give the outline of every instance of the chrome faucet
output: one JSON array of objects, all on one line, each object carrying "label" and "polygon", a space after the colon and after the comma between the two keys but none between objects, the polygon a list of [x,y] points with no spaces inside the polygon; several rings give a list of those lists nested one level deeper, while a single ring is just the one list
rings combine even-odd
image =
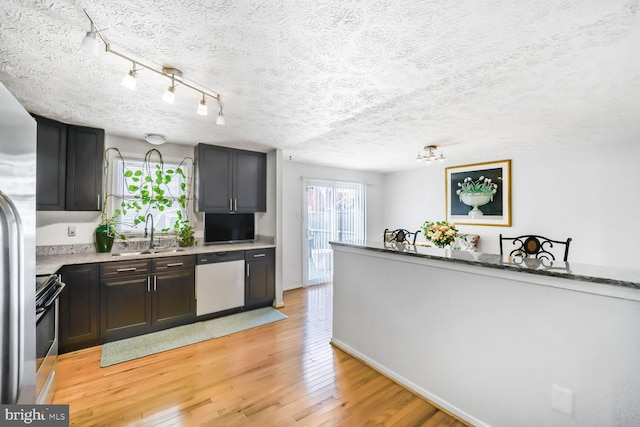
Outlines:
[{"label": "chrome faucet", "polygon": [[148,236],[147,225],[150,217],[151,221],[151,227],[150,240],[149,249],[153,249],[155,247],[154,240],[154,221],[152,213],[148,213],[146,217],[145,222],[144,236],[145,238]]}]

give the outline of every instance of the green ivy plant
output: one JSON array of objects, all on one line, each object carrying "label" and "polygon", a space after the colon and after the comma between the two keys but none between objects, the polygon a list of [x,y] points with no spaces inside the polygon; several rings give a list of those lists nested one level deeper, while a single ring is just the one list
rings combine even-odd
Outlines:
[{"label": "green ivy plant", "polygon": [[[145,155],[142,167],[138,169],[124,168],[123,173],[124,189],[132,198],[120,201],[119,207],[114,210],[114,216],[109,219],[106,213],[106,202],[103,209],[102,220],[104,224],[108,222],[113,223],[118,216],[125,215],[130,211],[135,211],[133,222],[134,227],[144,223],[148,212],[152,210],[162,212],[177,202],[181,209],[177,211],[177,219],[171,227],[161,229],[162,232],[167,232],[172,229],[179,235],[181,229],[187,227],[192,230],[188,220],[182,212],[187,210],[187,205],[190,199],[191,175],[187,176],[184,171],[183,167],[190,162],[193,170],[193,158],[185,157],[175,169],[165,167],[163,157],[160,151],[154,148],[148,151]],[[179,176],[183,178],[179,188],[180,193],[176,195],[171,193],[169,184]],[[109,167],[108,160],[108,150],[114,150],[117,156],[123,161],[122,153],[116,148],[112,147],[105,150],[105,176]],[[114,197],[114,195],[108,195],[105,197]],[[155,162],[155,167],[151,166]]]}]

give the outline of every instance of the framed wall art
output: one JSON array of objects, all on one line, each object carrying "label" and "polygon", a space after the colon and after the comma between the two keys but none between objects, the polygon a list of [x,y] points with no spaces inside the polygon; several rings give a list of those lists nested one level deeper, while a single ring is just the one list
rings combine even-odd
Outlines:
[{"label": "framed wall art", "polygon": [[446,219],[457,224],[511,226],[511,159],[491,162],[465,165],[445,168],[445,175]]}]

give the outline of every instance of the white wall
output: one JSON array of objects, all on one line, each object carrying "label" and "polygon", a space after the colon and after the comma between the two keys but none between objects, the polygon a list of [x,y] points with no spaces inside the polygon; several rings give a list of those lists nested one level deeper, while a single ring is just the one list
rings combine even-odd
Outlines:
[{"label": "white wall", "polygon": [[389,226],[416,229],[426,220],[443,220],[445,215],[444,167],[506,159],[512,159],[512,227],[459,225],[461,232],[480,234],[479,251],[499,253],[499,234],[514,236],[522,234],[538,234],[560,240],[572,237],[569,258],[570,262],[637,268],[637,254],[632,250],[640,203],[637,188],[640,176],[640,142],[627,142],[598,147],[590,146],[570,148],[560,145],[553,151],[532,150],[513,153],[506,150],[503,158],[475,158],[461,162],[449,158],[446,162],[429,165],[407,171],[388,174],[385,181],[385,221]]},{"label": "white wall", "polygon": [[303,217],[304,212],[303,197],[303,183],[301,177],[342,181],[357,182],[366,184],[367,211],[367,238],[375,239],[384,232],[383,201],[384,175],[378,173],[357,171],[312,165],[286,160],[282,162],[283,182],[282,188],[283,204],[282,220],[283,276],[283,290],[298,288],[303,285],[303,260],[302,256],[303,246]]},{"label": "white wall", "polygon": [[[637,360],[640,353],[640,290],[627,288],[629,299],[594,294],[599,291],[609,296],[610,286],[523,273],[364,250],[336,247],[334,251],[334,298],[332,342],[443,407],[476,425],[532,427],[571,426],[638,426],[640,419],[640,365]],[[572,391],[572,416],[552,409],[552,385]],[[577,284],[587,292],[571,290]]]},{"label": "white wall", "polygon": [[[36,246],[83,244],[91,244],[94,240],[94,231],[100,220],[100,212],[78,212],[56,211],[37,211]],[[105,148],[114,147],[118,148],[125,157],[129,155],[141,156],[154,147],[145,141],[109,135],[105,135]],[[180,161],[186,157],[193,157],[195,148],[187,146],[167,143],[157,147],[165,160]],[[67,232],[70,225],[76,226],[76,236],[70,238]],[[199,223],[195,226],[201,230],[202,215],[195,215]]]}]

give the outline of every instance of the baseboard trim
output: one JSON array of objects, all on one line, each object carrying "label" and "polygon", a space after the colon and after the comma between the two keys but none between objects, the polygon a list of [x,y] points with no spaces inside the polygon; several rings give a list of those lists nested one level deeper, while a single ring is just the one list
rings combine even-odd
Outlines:
[{"label": "baseboard trim", "polygon": [[342,342],[332,337],[330,343],[335,347],[343,351],[391,380],[424,399],[442,411],[463,422],[479,427],[490,427],[489,425],[474,417],[446,401],[431,393],[391,370],[385,367]]}]

